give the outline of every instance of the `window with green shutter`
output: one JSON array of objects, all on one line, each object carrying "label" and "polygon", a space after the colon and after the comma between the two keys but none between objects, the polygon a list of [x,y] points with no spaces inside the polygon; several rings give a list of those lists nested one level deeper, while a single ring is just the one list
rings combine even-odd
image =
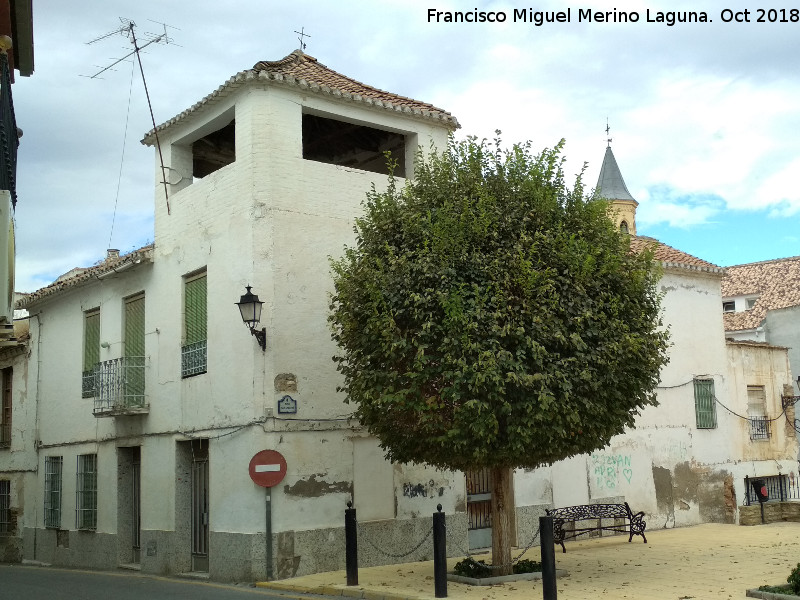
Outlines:
[{"label": "window with green shutter", "polygon": [[697,428],[702,429],[716,428],[717,424],[716,415],[716,402],[713,379],[702,379],[696,378],[694,381],[694,390]]},{"label": "window with green shutter", "polygon": [[145,393],[145,296],[139,296],[125,301],[124,359],[125,382],[124,395],[125,407],[144,407]]},{"label": "window with green shutter", "polygon": [[100,310],[95,310],[86,312],[84,318],[84,339],[83,356],[82,379],[82,398],[92,397],[96,396],[95,376],[98,365],[100,361]]},{"label": "window with green shutter", "polygon": [[184,343],[182,349],[182,378],[206,372],[207,362],[207,283],[206,273],[184,279]]}]

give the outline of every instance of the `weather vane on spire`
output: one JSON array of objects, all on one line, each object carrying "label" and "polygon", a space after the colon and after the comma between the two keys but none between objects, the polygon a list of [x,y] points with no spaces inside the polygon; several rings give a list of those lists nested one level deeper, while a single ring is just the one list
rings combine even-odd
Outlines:
[{"label": "weather vane on spire", "polygon": [[293,31],[299,35],[298,39],[300,43],[300,50],[303,51],[306,49],[306,44],[303,39],[305,37],[312,37],[308,34],[304,34],[304,27],[301,27],[301,31],[300,32],[296,31]]},{"label": "weather vane on spire", "polygon": [[[610,128],[609,124],[608,123],[608,117],[607,120],[607,124],[605,129],[606,135],[609,136]],[[612,138],[608,137],[607,137],[606,142],[607,140],[608,147],[610,147],[610,143],[612,142]]]}]

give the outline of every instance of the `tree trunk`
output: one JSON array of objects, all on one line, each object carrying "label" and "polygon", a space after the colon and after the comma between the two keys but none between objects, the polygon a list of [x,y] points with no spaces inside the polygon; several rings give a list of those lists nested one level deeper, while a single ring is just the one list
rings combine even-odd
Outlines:
[{"label": "tree trunk", "polygon": [[511,557],[511,544],[512,540],[511,529],[512,518],[511,513],[514,507],[513,498],[510,498],[512,469],[508,468],[491,468],[492,487],[491,502],[492,526],[492,565],[505,565],[501,568],[494,570],[493,575],[498,576],[512,574]]}]

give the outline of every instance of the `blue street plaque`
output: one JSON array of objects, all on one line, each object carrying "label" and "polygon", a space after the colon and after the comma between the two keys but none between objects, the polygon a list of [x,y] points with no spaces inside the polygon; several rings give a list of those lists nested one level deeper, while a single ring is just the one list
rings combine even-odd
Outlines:
[{"label": "blue street plaque", "polygon": [[288,395],[284,395],[278,402],[278,414],[297,414],[297,401]]}]

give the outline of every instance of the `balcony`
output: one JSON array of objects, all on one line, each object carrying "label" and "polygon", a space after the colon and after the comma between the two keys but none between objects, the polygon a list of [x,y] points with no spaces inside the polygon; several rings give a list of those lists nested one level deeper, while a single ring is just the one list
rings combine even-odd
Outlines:
[{"label": "balcony", "polygon": [[84,392],[90,387],[93,389],[94,403],[93,413],[95,417],[103,417],[144,414],[149,413],[149,405],[145,403],[145,357],[123,357],[98,363],[92,372],[93,376],[93,385],[86,381],[88,376],[84,376]]}]

